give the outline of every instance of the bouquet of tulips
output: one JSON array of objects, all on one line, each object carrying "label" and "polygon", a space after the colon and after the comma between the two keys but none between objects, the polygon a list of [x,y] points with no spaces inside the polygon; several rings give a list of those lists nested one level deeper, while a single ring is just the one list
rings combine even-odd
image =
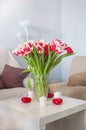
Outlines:
[{"label": "bouquet of tulips", "polygon": [[14,50],[13,51],[14,54],[18,56],[21,56],[24,60],[28,66],[28,68],[24,71],[28,72],[32,72],[33,75],[43,75],[47,74],[56,66],[61,62],[63,58],[71,55],[74,54],[74,53],[71,47],[67,44],[63,42],[58,39],[54,39],[56,40],[52,40],[52,42],[45,42],[44,40],[36,41],[31,41],[33,40],[24,43],[20,45]]}]

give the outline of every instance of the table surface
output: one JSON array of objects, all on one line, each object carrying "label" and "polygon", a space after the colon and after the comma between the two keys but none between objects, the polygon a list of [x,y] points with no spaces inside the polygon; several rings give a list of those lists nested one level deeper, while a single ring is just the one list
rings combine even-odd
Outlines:
[{"label": "table surface", "polygon": [[47,104],[47,106],[45,106],[41,107],[38,101],[34,100],[30,103],[25,104],[21,102],[21,98],[9,99],[1,101],[0,102],[0,109],[3,108],[1,109],[5,108],[9,108],[15,110],[16,110],[23,113],[27,115],[27,117],[31,117],[39,121],[41,125],[42,124],[47,123],[63,118],[78,112],[82,111],[86,109],[86,101],[73,98],[69,98],[69,97],[62,96],[63,102],[61,105],[55,105],[52,103],[52,99],[48,99]]}]

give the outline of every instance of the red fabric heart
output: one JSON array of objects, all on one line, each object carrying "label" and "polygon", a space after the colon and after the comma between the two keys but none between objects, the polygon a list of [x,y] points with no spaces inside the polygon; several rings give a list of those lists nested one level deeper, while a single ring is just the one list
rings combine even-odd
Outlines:
[{"label": "red fabric heart", "polygon": [[56,105],[60,105],[63,101],[63,99],[61,98],[56,98],[52,99],[52,102]]},{"label": "red fabric heart", "polygon": [[21,100],[23,103],[30,103],[32,99],[29,97],[22,97]]},{"label": "red fabric heart", "polygon": [[55,95],[51,92],[48,92],[48,94],[47,98],[51,98]]}]

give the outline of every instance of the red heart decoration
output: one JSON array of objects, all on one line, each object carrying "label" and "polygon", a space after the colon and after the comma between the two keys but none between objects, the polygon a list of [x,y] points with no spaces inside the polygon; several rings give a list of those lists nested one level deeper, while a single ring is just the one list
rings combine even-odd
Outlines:
[{"label": "red heart decoration", "polygon": [[48,92],[48,94],[47,98],[51,98],[55,95],[51,92]]},{"label": "red heart decoration", "polygon": [[29,97],[22,97],[21,100],[23,103],[30,103],[32,99]]},{"label": "red heart decoration", "polygon": [[52,99],[52,102],[56,105],[60,105],[63,101],[63,99],[61,98],[56,98]]}]

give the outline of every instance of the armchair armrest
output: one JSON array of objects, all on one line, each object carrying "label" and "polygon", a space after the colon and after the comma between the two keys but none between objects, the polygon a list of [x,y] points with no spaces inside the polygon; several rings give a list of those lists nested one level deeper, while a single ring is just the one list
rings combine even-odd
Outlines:
[{"label": "armchair armrest", "polygon": [[57,82],[59,83],[54,83],[49,85],[49,90],[55,92],[53,91],[57,91],[58,88],[61,88],[66,86],[67,85],[66,82]]}]

